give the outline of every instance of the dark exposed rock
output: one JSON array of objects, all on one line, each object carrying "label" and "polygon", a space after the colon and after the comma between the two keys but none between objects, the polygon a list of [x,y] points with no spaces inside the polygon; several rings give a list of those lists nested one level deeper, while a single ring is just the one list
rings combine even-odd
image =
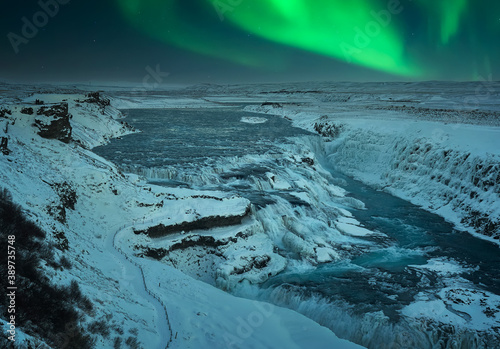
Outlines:
[{"label": "dark exposed rock", "polygon": [[6,114],[7,115],[12,115],[12,113],[9,109],[1,108],[0,109],[0,117],[3,118],[7,118]]},{"label": "dark exposed rock", "polygon": [[57,232],[54,232],[54,236],[57,241],[56,246],[59,249],[63,251],[68,249],[69,247],[69,242],[65,235],[65,233],[61,231]]},{"label": "dark exposed rock", "polygon": [[209,199],[211,199],[219,201],[223,201],[223,198],[213,196],[205,195],[194,195],[190,197],[194,198]]},{"label": "dark exposed rock", "polygon": [[473,184],[484,191],[490,190],[490,188],[497,189],[498,193],[498,185],[500,181],[500,164],[484,164],[480,163],[475,165],[475,169],[472,180]]},{"label": "dark exposed rock", "polygon": [[247,272],[253,269],[262,269],[266,267],[270,261],[271,257],[267,255],[263,255],[261,256],[256,256],[252,257],[248,264],[241,268],[235,268],[233,273],[239,275]]},{"label": "dark exposed rock", "polygon": [[152,207],[155,205],[153,204],[149,204],[141,202],[137,202],[137,206],[140,207]]},{"label": "dark exposed rock", "polygon": [[35,119],[35,124],[39,130],[38,134],[44,138],[61,140],[60,141],[68,144],[71,139],[72,129],[69,121],[70,115],[68,112],[68,103],[61,103],[50,106],[44,106],[39,108],[37,112],[37,116]]},{"label": "dark exposed rock", "polygon": [[497,240],[500,240],[500,222],[492,220],[488,215],[471,209],[467,216],[462,219],[461,223],[465,224],[474,228],[475,230],[483,235],[491,237]]},{"label": "dark exposed rock", "polygon": [[33,108],[29,107],[24,107],[26,108],[22,108],[21,111],[22,114],[31,115],[35,112],[34,111]]},{"label": "dark exposed rock", "polygon": [[66,222],[66,212],[65,208],[61,205],[47,205],[47,210],[48,214],[52,216],[54,219],[63,224],[67,223]]},{"label": "dark exposed rock", "polygon": [[307,157],[301,159],[303,163],[310,165],[308,166],[313,166],[314,164],[314,159]]},{"label": "dark exposed rock", "polygon": [[160,260],[164,258],[168,252],[166,249],[162,248],[152,248],[146,247],[143,252],[138,255],[140,257],[147,257],[152,258],[156,260]]},{"label": "dark exposed rock", "polygon": [[320,123],[315,123],[314,128],[315,131],[322,136],[327,137],[336,137],[340,134],[344,127],[344,125],[340,124],[338,125],[334,123],[322,122],[318,122]]},{"label": "dark exposed rock", "polygon": [[224,216],[214,216],[204,217],[192,222],[184,222],[173,225],[168,225],[160,224],[149,228],[145,230],[133,231],[137,234],[145,234],[153,238],[160,237],[184,231],[203,230],[210,229],[216,227],[222,227],[241,224],[242,219],[250,213],[250,207],[247,207],[246,211],[242,215]]},{"label": "dark exposed rock", "polygon": [[87,94],[88,98],[80,102],[82,102],[96,104],[100,107],[102,113],[104,114],[104,111],[106,107],[110,105],[110,100],[107,98],[102,96],[99,91],[95,91],[97,92],[91,92]]},{"label": "dark exposed rock", "polygon": [[230,241],[217,240],[211,236],[191,236],[185,239],[180,242],[175,244],[170,247],[170,251],[180,250],[185,249],[191,247],[199,246],[215,248],[220,246],[227,245]]},{"label": "dark exposed rock", "polygon": [[37,113],[37,115],[52,116],[61,116],[68,115],[68,104],[66,102],[50,105],[46,105],[38,108]]},{"label": "dark exposed rock", "polygon": [[4,155],[8,155],[10,154],[10,150],[8,148],[8,138],[6,137],[1,137],[0,146],[0,150]]},{"label": "dark exposed rock", "polygon": [[193,235],[194,236],[189,236],[183,239],[179,242],[172,245],[168,250],[164,248],[154,248],[143,246],[137,246],[137,248],[143,251],[137,255],[140,257],[147,257],[159,260],[163,259],[168,253],[177,250],[183,250],[191,247],[195,247],[199,246],[208,249],[216,249],[217,247],[224,246],[232,242],[236,242],[239,236],[227,239],[223,239],[219,240],[211,236],[207,236]]},{"label": "dark exposed rock", "polygon": [[66,183],[66,181],[62,183],[56,183],[52,185],[53,188],[59,196],[63,207],[66,208],[73,210],[75,209],[75,205],[77,201],[77,196],[76,192],[67,181]]},{"label": "dark exposed rock", "polygon": [[282,104],[274,102],[265,102],[260,105],[262,106],[270,106],[274,108],[281,108],[282,106]]},{"label": "dark exposed rock", "polygon": [[47,212],[62,224],[66,224],[66,209],[74,210],[77,200],[77,196],[76,191],[72,188],[70,184],[66,182],[52,184],[45,182],[50,185],[58,195],[60,199],[60,205],[47,205]]}]

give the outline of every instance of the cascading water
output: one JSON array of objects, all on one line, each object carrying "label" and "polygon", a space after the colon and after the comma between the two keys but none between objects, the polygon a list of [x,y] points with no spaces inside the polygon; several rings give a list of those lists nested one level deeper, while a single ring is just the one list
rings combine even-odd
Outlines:
[{"label": "cascading water", "polygon": [[[253,202],[253,223],[249,234],[265,234],[273,250],[287,260],[287,267],[272,278],[263,273],[257,280],[268,280],[258,285],[246,282],[244,273],[239,278],[220,271],[218,285],[238,295],[254,297],[293,309],[332,329],[337,335],[371,348],[483,348],[500,346],[498,331],[490,328],[499,322],[500,266],[497,246],[459,231],[441,218],[393,196],[373,189],[335,171],[332,144],[290,125],[287,121],[276,117],[259,118],[259,123],[248,123],[252,114],[233,108],[216,110],[131,110],[127,121],[144,132],[124,137],[94,151],[118,164],[123,170],[145,176],[153,183],[170,186],[184,186],[201,190],[221,190],[239,194]],[[485,315],[471,317],[464,309],[464,304]]]}]

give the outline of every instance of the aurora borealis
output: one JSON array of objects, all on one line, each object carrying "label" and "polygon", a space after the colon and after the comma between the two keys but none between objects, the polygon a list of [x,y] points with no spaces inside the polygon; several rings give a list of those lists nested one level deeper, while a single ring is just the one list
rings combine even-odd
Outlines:
[{"label": "aurora borealis", "polygon": [[[36,74],[43,75],[39,68],[33,67],[33,56],[49,62],[75,60],[79,51],[79,57],[94,64],[77,63],[91,75],[108,75],[131,79],[132,72],[143,68],[145,63],[161,64],[174,71],[172,76],[181,82],[184,76],[189,80],[229,80],[251,76],[264,81],[286,79],[311,80],[321,78],[351,80],[458,80],[497,79],[500,59],[500,49],[497,43],[500,32],[500,3],[494,1],[452,0],[210,0],[111,0],[101,3],[90,1],[84,5],[73,1],[61,7],[59,13],[27,44],[19,45],[19,53],[14,55],[7,39],[2,45],[2,60],[13,65],[11,71],[20,70],[16,65],[24,64],[24,70],[35,70]],[[38,2],[33,1],[33,9],[12,5],[13,13],[1,26],[4,33],[20,31],[22,23],[20,18],[40,10]],[[54,64],[52,70],[69,70],[64,62],[58,66]],[[64,30],[73,34],[72,41],[63,35]],[[52,49],[43,50],[44,44]]]}]

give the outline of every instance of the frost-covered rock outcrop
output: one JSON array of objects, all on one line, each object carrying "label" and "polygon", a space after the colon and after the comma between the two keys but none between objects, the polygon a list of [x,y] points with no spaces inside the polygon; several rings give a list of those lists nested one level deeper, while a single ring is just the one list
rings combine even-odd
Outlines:
[{"label": "frost-covered rock outcrop", "polygon": [[[467,130],[454,130],[452,126],[442,126],[426,125],[392,131],[389,124],[386,130],[359,128],[352,127],[326,146],[331,164],[346,173],[409,200],[437,213],[459,225],[469,227],[479,234],[496,239],[500,239],[500,154],[495,153],[498,148],[483,149],[482,144],[488,146],[489,141],[494,142],[494,137],[500,136],[499,130],[484,133],[475,129]],[[468,149],[466,143],[475,144]],[[436,132],[443,132],[438,134],[436,139]]]},{"label": "frost-covered rock outcrop", "polygon": [[[61,103],[48,106],[39,107],[36,112],[35,125],[39,128],[38,135],[45,138],[61,140],[61,142],[68,143],[71,139],[72,128],[70,124],[70,118],[71,116],[68,112],[68,103]],[[27,114],[30,115],[28,109]],[[26,110],[21,110],[24,111],[26,114]]]}]

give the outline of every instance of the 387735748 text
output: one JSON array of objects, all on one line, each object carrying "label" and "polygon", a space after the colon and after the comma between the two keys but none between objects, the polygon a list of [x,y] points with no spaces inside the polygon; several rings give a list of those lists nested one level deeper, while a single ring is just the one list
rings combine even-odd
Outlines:
[{"label": "387735748 text", "polygon": [[15,240],[15,235],[8,235],[7,262],[7,267],[8,271],[7,276],[7,296],[9,300],[8,305],[9,322],[9,326],[7,331],[8,335],[8,339],[14,342],[16,335],[16,293],[17,289],[16,284],[16,268],[15,261],[16,257]]}]

